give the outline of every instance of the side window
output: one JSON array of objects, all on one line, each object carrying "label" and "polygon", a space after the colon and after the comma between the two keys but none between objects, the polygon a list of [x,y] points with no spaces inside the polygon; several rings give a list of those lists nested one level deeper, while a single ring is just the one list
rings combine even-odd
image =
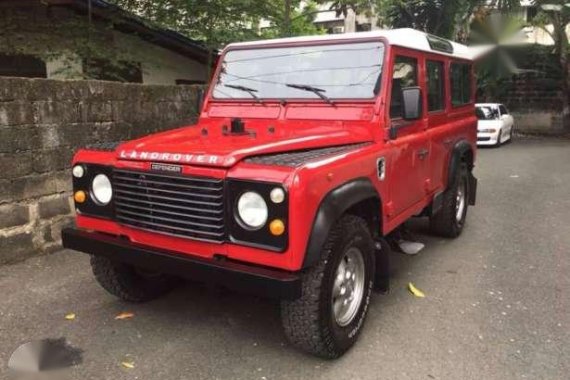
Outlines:
[{"label": "side window", "polygon": [[409,57],[397,56],[394,64],[391,97],[390,114],[391,118],[398,118],[403,117],[402,93],[402,89],[409,87],[413,87],[418,85],[418,63],[417,59]]},{"label": "side window", "polygon": [[506,115],[510,114],[509,113],[505,106],[503,105],[502,105],[499,107],[500,109],[501,116]]},{"label": "side window", "polygon": [[453,63],[451,66],[451,97],[453,106],[459,106],[471,103],[471,92],[472,88],[471,77],[471,65],[465,64]]},{"label": "side window", "polygon": [[426,64],[428,87],[428,111],[430,112],[443,110],[445,107],[444,72],[444,66],[443,62],[435,61],[430,61],[428,60]]}]

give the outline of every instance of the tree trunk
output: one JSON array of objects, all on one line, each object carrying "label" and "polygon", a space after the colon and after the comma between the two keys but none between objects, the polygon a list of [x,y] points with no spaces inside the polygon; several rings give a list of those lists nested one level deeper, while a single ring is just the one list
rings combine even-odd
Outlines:
[{"label": "tree trunk", "polygon": [[285,0],[285,8],[284,12],[283,29],[284,27],[283,34],[285,36],[290,36],[291,34],[291,14],[292,0]]},{"label": "tree trunk", "polygon": [[562,77],[562,92],[561,96],[563,117],[565,128],[570,124],[570,97],[569,93],[570,89],[570,55],[568,43],[569,43],[566,31],[567,20],[560,15],[555,20],[554,24],[555,32],[558,34],[555,42],[557,54],[558,53]]}]

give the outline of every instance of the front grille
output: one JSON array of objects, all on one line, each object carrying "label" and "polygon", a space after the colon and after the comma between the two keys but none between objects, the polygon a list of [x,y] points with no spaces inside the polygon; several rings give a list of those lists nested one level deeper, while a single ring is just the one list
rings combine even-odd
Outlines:
[{"label": "front grille", "polygon": [[117,221],[123,224],[150,231],[192,239],[216,242],[222,242],[225,236],[223,186],[223,180],[203,177],[190,177],[121,170],[115,170],[113,174],[113,184],[115,195],[115,213]]}]

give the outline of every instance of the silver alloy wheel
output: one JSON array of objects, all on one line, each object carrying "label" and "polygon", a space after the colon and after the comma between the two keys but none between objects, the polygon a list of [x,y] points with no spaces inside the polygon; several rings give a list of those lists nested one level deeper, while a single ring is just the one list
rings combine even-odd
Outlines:
[{"label": "silver alloy wheel", "polygon": [[456,218],[457,222],[461,222],[466,204],[465,187],[465,183],[461,182],[458,188],[456,200]]},{"label": "silver alloy wheel", "polygon": [[338,325],[344,327],[350,324],[357,314],[363,299],[365,284],[365,266],[362,252],[357,248],[351,247],[344,255],[337,268],[333,286],[332,301],[333,314]]}]

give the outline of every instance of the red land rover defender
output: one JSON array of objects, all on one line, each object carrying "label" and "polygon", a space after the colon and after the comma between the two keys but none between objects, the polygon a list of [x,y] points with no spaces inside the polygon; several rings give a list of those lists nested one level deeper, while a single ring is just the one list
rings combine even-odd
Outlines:
[{"label": "red land rover defender", "polygon": [[474,107],[473,54],[470,48],[409,29],[341,35],[306,37],[232,44],[225,49],[202,107],[198,124],[153,135],[133,141],[102,144],[81,149],[74,157],[72,173],[78,228],[63,230],[63,246],[90,254],[93,273],[104,289],[128,302],[148,301],[170,290],[176,277],[214,282],[232,289],[282,299],[282,321],[288,339],[297,347],[324,358],[338,358],[353,345],[363,326],[373,289],[388,290],[388,246],[385,237],[414,215],[429,216],[433,233],[453,239],[461,234],[469,205],[475,204],[477,182],[472,174],[476,150],[477,121]]}]

